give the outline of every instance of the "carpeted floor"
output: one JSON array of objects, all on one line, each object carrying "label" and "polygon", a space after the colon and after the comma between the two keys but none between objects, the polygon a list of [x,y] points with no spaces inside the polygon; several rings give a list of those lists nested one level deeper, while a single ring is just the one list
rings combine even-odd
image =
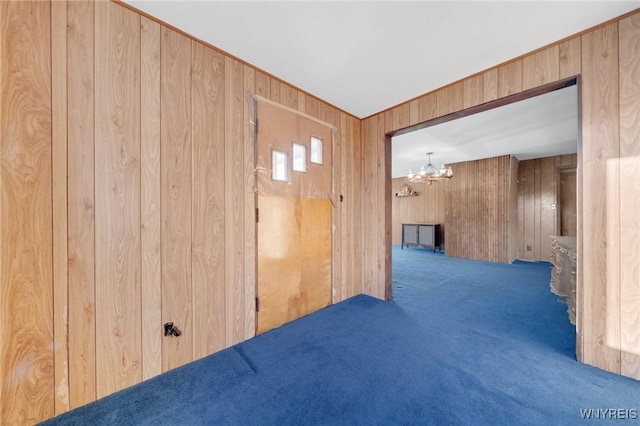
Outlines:
[{"label": "carpeted floor", "polygon": [[566,309],[549,291],[549,263],[517,263],[508,265],[459,260],[425,250],[393,248],[393,302],[383,302],[367,296],[358,296],[233,347],[46,422],[51,425],[134,425],[260,424],[264,425],[443,424],[494,425],[503,424],[566,425],[583,423],[581,409],[640,409],[640,382],[601,371],[575,362],[575,329],[569,324]]}]

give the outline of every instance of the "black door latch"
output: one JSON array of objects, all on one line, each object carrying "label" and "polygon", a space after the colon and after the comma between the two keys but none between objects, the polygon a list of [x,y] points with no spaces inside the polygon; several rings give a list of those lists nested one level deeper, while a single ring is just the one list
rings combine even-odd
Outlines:
[{"label": "black door latch", "polygon": [[179,337],[182,333],[178,328],[174,326],[173,322],[169,322],[164,324],[164,335],[167,336],[174,336]]}]

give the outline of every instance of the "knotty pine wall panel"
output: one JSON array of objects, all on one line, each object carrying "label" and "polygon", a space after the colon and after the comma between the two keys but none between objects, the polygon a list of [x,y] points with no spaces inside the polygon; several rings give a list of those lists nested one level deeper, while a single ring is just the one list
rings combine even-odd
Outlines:
[{"label": "knotty pine wall panel", "polygon": [[[523,92],[524,87],[538,87],[541,83],[579,75],[581,84],[582,140],[578,155],[578,210],[579,248],[577,334],[577,356],[579,360],[606,370],[640,378],[640,356],[620,349],[621,335],[613,336],[615,347],[607,346],[605,324],[608,316],[610,324],[626,320],[625,327],[640,328],[640,316],[621,311],[621,295],[612,291],[623,276],[634,268],[640,256],[637,251],[620,259],[620,273],[608,272],[605,260],[607,246],[619,246],[615,254],[630,253],[620,248],[622,243],[608,227],[607,217],[611,218],[606,201],[608,196],[615,195],[614,199],[630,199],[635,188],[623,185],[619,177],[607,183],[602,177],[606,174],[607,163],[620,157],[623,150],[620,144],[631,136],[622,136],[626,128],[633,128],[634,118],[640,105],[632,78],[639,53],[635,39],[638,30],[635,23],[640,11],[636,11],[621,18],[596,27],[579,35],[558,42],[482,72],[484,102]],[[465,101],[464,88],[473,91],[475,75],[409,101],[418,103],[420,122],[462,110]],[[452,235],[451,223],[447,222],[447,252],[460,250],[460,239]],[[625,79],[630,95],[625,95],[618,87],[618,79]],[[447,205],[446,215],[458,216],[458,205]],[[382,115],[407,108],[402,104],[377,114]],[[367,135],[362,145],[381,139],[378,135]],[[500,242],[509,241],[509,235],[490,236]],[[364,163],[379,161],[378,156],[365,156]],[[464,231],[470,229],[463,220],[456,228]],[[458,92],[450,87],[462,85],[462,102]],[[389,157],[385,157],[384,168],[390,168]],[[618,33],[619,24],[624,27],[624,35]],[[455,177],[446,184],[457,186]],[[391,202],[386,202],[384,208],[391,209]],[[391,134],[399,129],[386,129]],[[471,94],[467,94],[466,102],[470,102]],[[364,211],[364,215],[380,213]],[[627,363],[622,369],[621,358]],[[450,106],[462,103],[457,109]],[[383,257],[379,256],[378,262],[384,262]],[[388,281],[384,287],[391,288]],[[509,188],[498,188],[503,192]],[[492,205],[498,200],[491,200]]]},{"label": "knotty pine wall panel", "polygon": [[50,3],[32,2],[0,2],[0,94],[0,160],[1,168],[0,191],[0,317],[3,329],[0,335],[0,423],[8,425],[19,424],[31,424],[54,414],[53,296],[52,277],[52,185],[51,26]]}]

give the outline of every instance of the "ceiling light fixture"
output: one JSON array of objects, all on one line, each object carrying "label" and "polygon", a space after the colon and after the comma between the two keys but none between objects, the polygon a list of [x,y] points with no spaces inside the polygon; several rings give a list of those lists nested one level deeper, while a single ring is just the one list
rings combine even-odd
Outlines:
[{"label": "ceiling light fixture", "polygon": [[418,173],[413,173],[411,169],[407,175],[409,183],[426,183],[430,185],[434,182],[449,179],[453,176],[453,170],[449,167],[443,165],[441,169],[436,169],[431,162],[431,156],[434,152],[427,152],[428,159],[428,163],[426,166],[422,165]]}]

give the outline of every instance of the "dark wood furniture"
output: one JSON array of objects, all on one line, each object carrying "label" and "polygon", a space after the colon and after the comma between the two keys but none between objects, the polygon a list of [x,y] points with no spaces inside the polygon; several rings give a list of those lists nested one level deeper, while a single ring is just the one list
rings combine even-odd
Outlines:
[{"label": "dark wood furniture", "polygon": [[567,312],[571,323],[575,325],[576,311],[576,268],[577,260],[576,237],[560,236],[550,236],[551,240],[550,261],[552,265],[551,273],[550,286],[551,291],[558,296],[560,301],[566,302],[568,306]]},{"label": "dark wood furniture", "polygon": [[441,232],[440,230],[441,224],[402,224],[402,243],[401,248],[413,246],[418,247],[431,248],[435,252],[436,248],[441,249],[441,243],[440,238]]}]

